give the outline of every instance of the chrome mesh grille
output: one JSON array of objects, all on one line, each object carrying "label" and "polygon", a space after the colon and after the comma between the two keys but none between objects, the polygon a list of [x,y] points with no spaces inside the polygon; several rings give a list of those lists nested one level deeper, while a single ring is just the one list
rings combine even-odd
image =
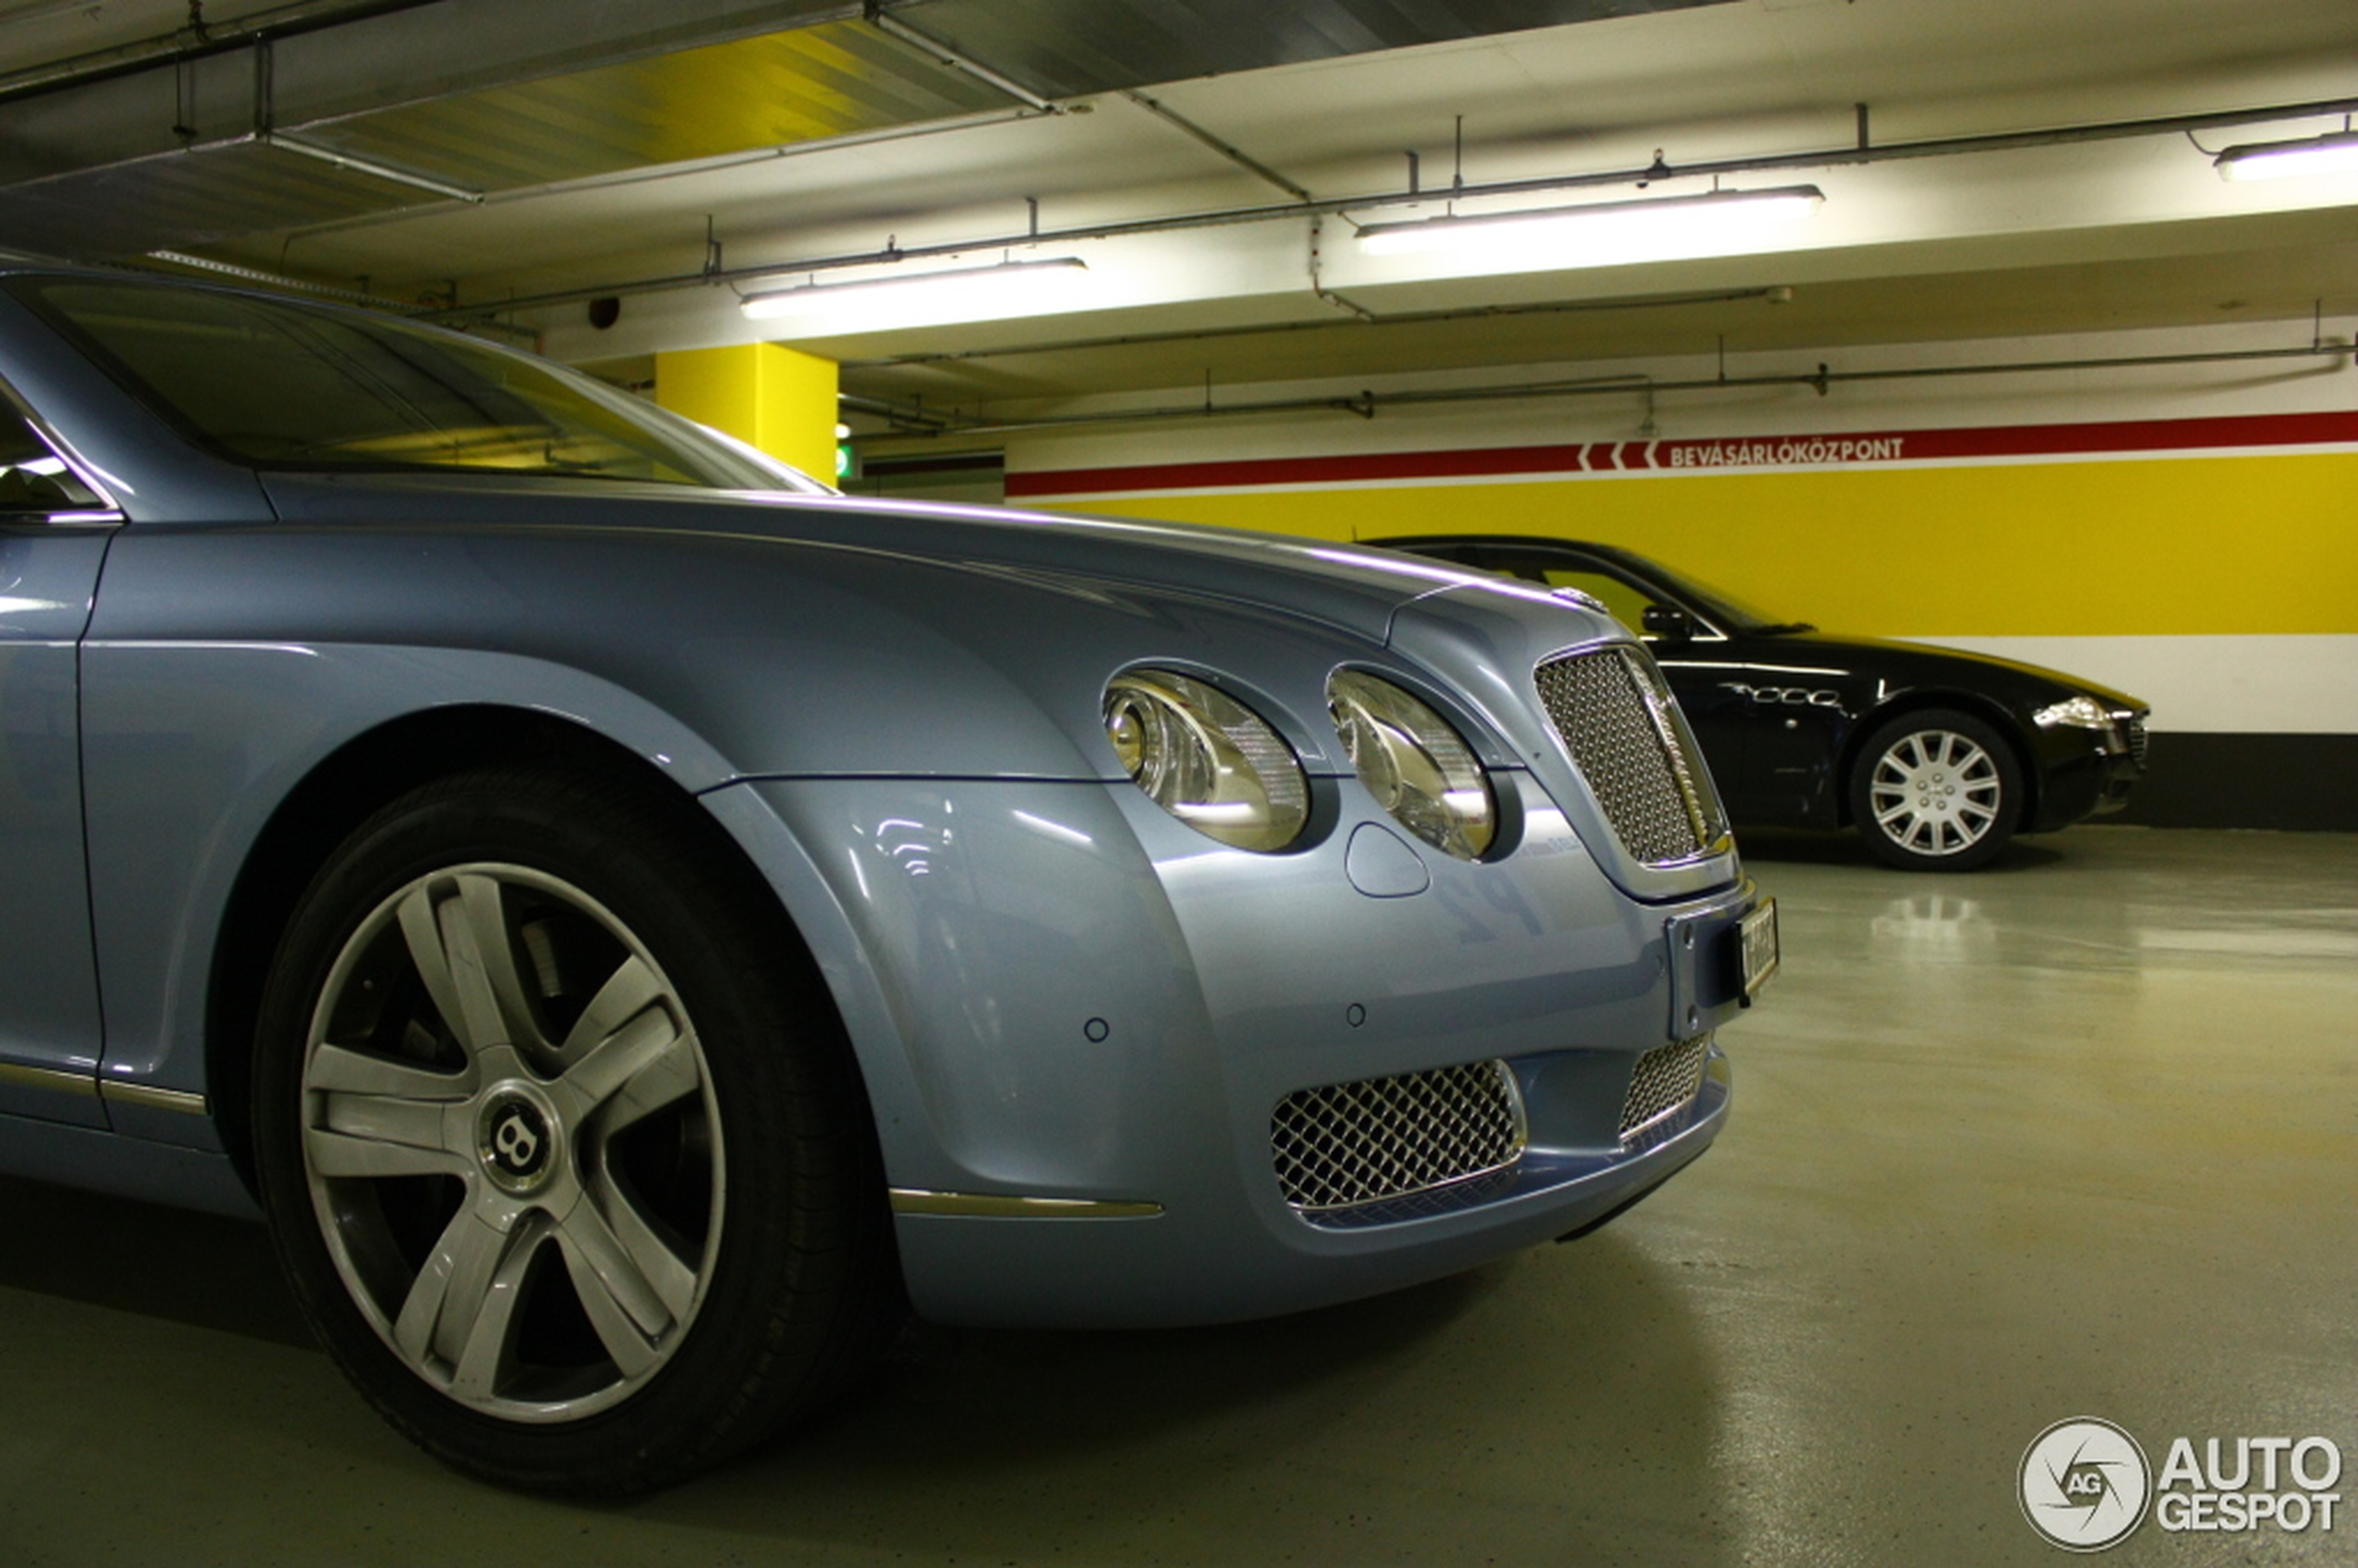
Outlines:
[{"label": "chrome mesh grille", "polygon": [[1706,1036],[1656,1047],[1639,1057],[1632,1077],[1619,1127],[1619,1135],[1626,1139],[1638,1129],[1692,1099],[1699,1090],[1708,1049]]},{"label": "chrome mesh grille", "polygon": [[1272,1157],[1281,1188],[1289,1205],[1306,1212],[1326,1212],[1397,1199],[1504,1169],[1521,1157],[1526,1135],[1522,1100],[1509,1068],[1495,1060],[1297,1091],[1276,1105],[1271,1119]]},{"label": "chrome mesh grille", "polygon": [[1726,829],[1701,758],[1652,661],[1638,649],[1619,645],[1561,656],[1540,665],[1534,674],[1539,695],[1572,761],[1584,777],[1625,849],[1643,864],[1660,865],[1691,858],[1720,839]]},{"label": "chrome mesh grille", "polygon": [[2129,746],[2135,763],[2141,771],[2146,766],[2147,734],[2146,720],[2142,718],[2131,718],[2127,723]]}]

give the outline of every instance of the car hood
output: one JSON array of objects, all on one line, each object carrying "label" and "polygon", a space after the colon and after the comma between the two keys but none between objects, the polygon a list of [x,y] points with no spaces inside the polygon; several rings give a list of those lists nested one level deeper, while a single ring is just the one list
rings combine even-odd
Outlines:
[{"label": "car hood", "polygon": [[1320,622],[1380,643],[1386,641],[1398,607],[1429,593],[1498,586],[1492,575],[1390,552],[1211,526],[853,497],[699,491],[669,486],[537,478],[505,483],[472,475],[455,478],[266,474],[264,484],[282,522],[498,525],[536,525],[601,530],[666,530],[892,556],[930,566],[1087,577],[1241,603]]}]

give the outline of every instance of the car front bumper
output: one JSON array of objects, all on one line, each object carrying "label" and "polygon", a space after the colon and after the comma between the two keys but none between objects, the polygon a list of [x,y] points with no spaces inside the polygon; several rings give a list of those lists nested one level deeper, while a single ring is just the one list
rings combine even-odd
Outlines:
[{"label": "car front bumper", "polygon": [[[1711,1034],[1743,1004],[1726,957],[1756,893],[1738,879],[1670,903],[1643,904],[1614,888],[1529,775],[1503,772],[1522,825],[1515,852],[1484,865],[1419,853],[1429,885],[1409,896],[1371,896],[1354,885],[1351,845],[1362,824],[1390,830],[1354,780],[1328,781],[1338,810],[1309,848],[1276,856],[1226,849],[1171,819],[1127,784],[956,781],[776,780],[735,786],[809,854],[828,906],[774,875],[837,994],[877,1117],[905,1276],[917,1310],[938,1322],[1110,1328],[1212,1322],[1311,1307],[1437,1277],[1592,1225],[1641,1196],[1710,1145],[1727,1116],[1730,1074]],[[1272,1160],[1272,1111],[1290,1095],[1494,1060],[1508,1065],[1525,1126],[1522,1152],[1506,1169],[1394,1202],[1320,1213],[1289,1204]],[[1624,1136],[1634,1070],[1646,1053],[1684,1046],[1704,1057],[1694,1091],[1666,1113]]]},{"label": "car front bumper", "polygon": [[2122,809],[2144,774],[2145,717],[2141,711],[2134,719],[2105,732],[2064,727],[2034,732],[2041,777],[2034,820],[2027,825],[2028,831],[2054,831],[2092,816],[2107,815]]}]

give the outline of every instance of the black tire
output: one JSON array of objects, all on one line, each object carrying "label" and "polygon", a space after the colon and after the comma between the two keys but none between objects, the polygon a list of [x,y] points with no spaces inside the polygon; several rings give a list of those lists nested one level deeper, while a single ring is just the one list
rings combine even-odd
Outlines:
[{"label": "black tire", "polygon": [[1982,866],[1997,855],[2011,837],[2021,814],[2026,791],[2015,747],[1996,727],[1968,712],[1934,708],[1906,713],[1879,727],[1865,739],[1854,761],[1848,789],[1852,820],[1871,850],[1885,864],[1907,870],[1961,872]]},{"label": "black tire", "polygon": [[433,1454],[473,1476],[532,1491],[615,1496],[665,1485],[725,1458],[844,1390],[888,1342],[903,1315],[873,1122],[847,1041],[799,940],[756,877],[665,786],[620,784],[539,767],[510,767],[455,776],[407,795],[369,819],[330,858],[293,913],[264,993],[253,1072],[256,1172],[279,1255],[298,1302],[336,1361],[389,1421]]}]

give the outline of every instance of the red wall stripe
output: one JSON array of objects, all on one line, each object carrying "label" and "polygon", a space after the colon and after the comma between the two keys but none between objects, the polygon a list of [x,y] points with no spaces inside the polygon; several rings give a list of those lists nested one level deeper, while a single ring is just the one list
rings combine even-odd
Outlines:
[{"label": "red wall stripe", "polygon": [[1005,491],[1010,498],[1040,498],[1076,494],[1587,472],[1645,471],[1704,472],[1759,467],[1847,467],[1899,461],[2218,449],[2358,443],[2358,411],[1820,434],[1593,443],[1009,473]]}]

